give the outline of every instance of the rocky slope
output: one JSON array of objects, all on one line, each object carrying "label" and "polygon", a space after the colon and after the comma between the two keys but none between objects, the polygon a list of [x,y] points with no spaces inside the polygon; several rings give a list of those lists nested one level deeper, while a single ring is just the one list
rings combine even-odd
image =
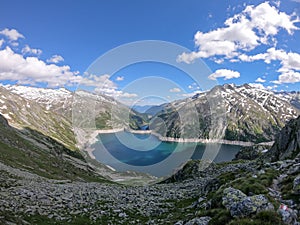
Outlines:
[{"label": "rocky slope", "polygon": [[132,129],[137,129],[145,123],[146,117],[141,114],[134,111],[116,101],[108,96],[98,95],[82,91],[77,91],[76,94],[65,89],[50,89],[11,85],[0,86],[0,113],[8,120],[9,124],[19,129],[24,129],[28,128],[39,132],[56,140],[71,150],[77,149],[73,127],[79,127],[86,126],[90,129],[108,129],[124,127],[129,127]]},{"label": "rocky slope", "polygon": [[72,150],[76,149],[75,144],[75,140],[72,129],[72,125],[70,119],[57,112],[53,111],[42,105],[38,101],[36,102],[30,99],[22,97],[18,94],[16,94],[4,87],[0,87],[0,114],[4,116],[8,120],[9,124],[19,129],[24,129],[29,128],[37,131],[58,141],[63,144],[67,147]]},{"label": "rocky slope", "polygon": [[[93,111],[93,114],[91,118],[95,124],[97,129],[110,129],[113,127],[120,127],[131,126],[132,129],[138,129],[140,124],[143,124],[144,118],[142,114],[138,113],[110,97],[100,94],[96,95],[92,93],[78,90],[74,93],[63,88],[57,89],[40,88],[15,85],[5,85],[4,88],[10,93],[16,94],[22,97],[28,101],[36,103],[43,107],[47,110],[58,114],[72,121],[72,116],[77,118],[77,115],[82,114],[87,117],[89,111]],[[126,116],[130,118],[123,118]]]},{"label": "rocky slope", "polygon": [[[157,113],[155,117],[158,122],[152,126],[157,132],[164,136],[171,137],[189,137],[189,133],[193,135],[191,138],[213,138],[215,133],[218,138],[222,137],[227,140],[243,141],[262,142],[274,140],[275,136],[287,121],[298,116],[300,111],[298,107],[299,93],[275,93],[268,90],[255,88],[247,84],[240,86],[236,86],[232,84],[226,84],[222,86],[216,86],[210,91],[198,94],[190,98],[173,102],[165,106],[161,112]],[[165,130],[161,129],[163,122],[166,126]],[[188,122],[185,120],[191,120],[192,117],[194,121]],[[196,111],[197,115],[190,112]],[[188,116],[183,115],[190,113]]]},{"label": "rocky slope", "polygon": [[300,115],[297,119],[293,119],[287,123],[287,124],[276,137],[276,141],[272,147],[264,156],[265,159],[271,161],[275,161],[288,159],[292,158],[299,157],[300,149]]}]

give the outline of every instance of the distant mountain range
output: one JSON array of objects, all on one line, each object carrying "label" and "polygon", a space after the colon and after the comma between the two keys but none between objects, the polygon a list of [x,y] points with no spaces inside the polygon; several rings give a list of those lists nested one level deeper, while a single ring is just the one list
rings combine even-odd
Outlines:
[{"label": "distant mountain range", "polygon": [[[189,132],[194,136],[190,138],[210,138],[215,134],[222,134],[224,139],[230,140],[259,142],[272,141],[277,133],[289,120],[298,116],[300,111],[300,92],[273,92],[269,90],[256,88],[248,84],[237,86],[229,83],[222,86],[217,86],[209,91],[198,94],[192,97],[157,106],[148,106],[129,108],[110,97],[103,95],[97,95],[83,91],[71,92],[63,88],[59,89],[50,89],[29,87],[14,85],[0,86],[0,112],[8,121],[10,125],[19,128],[29,128],[37,131],[56,140],[72,150],[76,149],[73,126],[79,126],[100,129],[126,128],[137,129],[148,123],[150,117],[154,122],[149,127],[165,137],[181,137]],[[216,117],[218,124],[212,124]],[[217,114],[224,118],[220,121]],[[185,127],[182,122],[183,116]],[[145,111],[141,113],[136,111]],[[197,121],[191,120],[197,118]]]}]

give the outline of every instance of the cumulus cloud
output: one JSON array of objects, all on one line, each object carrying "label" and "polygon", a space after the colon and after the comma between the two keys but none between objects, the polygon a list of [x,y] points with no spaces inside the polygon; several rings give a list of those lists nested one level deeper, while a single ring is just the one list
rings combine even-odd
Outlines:
[{"label": "cumulus cloud", "polygon": [[181,89],[179,88],[175,88],[177,87],[170,89],[169,92],[176,93],[182,92],[181,91]]},{"label": "cumulus cloud", "polygon": [[267,81],[266,80],[259,77],[259,78],[256,79],[255,82],[263,83]]},{"label": "cumulus cloud", "polygon": [[241,61],[252,62],[258,60],[262,60],[266,63],[269,64],[273,61],[279,61],[281,66],[278,70],[280,74],[278,80],[273,82],[280,83],[293,83],[300,82],[299,80],[300,62],[300,54],[293,52],[287,52],[281,49],[277,49],[273,48],[269,48],[265,53],[261,53],[254,55],[249,56],[244,54],[239,57]]},{"label": "cumulus cloud", "polygon": [[64,61],[64,58],[62,56],[58,55],[54,55],[49,59],[47,59],[47,62],[50,63],[56,63],[54,64]]},{"label": "cumulus cloud", "polygon": [[279,75],[278,80],[272,81],[272,82],[276,84],[291,83],[295,83],[300,82],[300,73],[296,71],[291,70],[283,72]]},{"label": "cumulus cloud", "polygon": [[22,49],[22,53],[24,54],[28,54],[39,55],[42,53],[42,50],[38,49],[31,48],[27,45],[24,45],[26,46]]},{"label": "cumulus cloud", "polygon": [[0,46],[1,48],[4,42],[4,40],[2,39],[0,39]]},{"label": "cumulus cloud", "polygon": [[[188,53],[183,53],[177,57],[177,61],[180,62],[190,63],[199,58],[207,58],[217,56],[222,56],[230,59],[239,56],[243,52],[248,52],[263,44],[266,45],[271,41],[272,43],[276,43],[275,35],[277,35],[280,29],[284,29],[291,35],[294,31],[300,29],[294,24],[300,21],[300,19],[294,15],[289,15],[284,12],[280,12],[275,6],[271,6],[269,2],[265,2],[255,6],[251,5],[246,7],[241,13],[235,15],[224,22],[225,26],[205,33],[200,31],[197,32],[194,37],[195,44],[198,49],[199,50]],[[216,58],[215,60],[220,60]]]},{"label": "cumulus cloud", "polygon": [[36,57],[26,57],[26,58],[22,55],[14,52],[11,48],[7,46],[6,48],[0,51],[0,80],[5,80],[16,81],[23,84],[29,84],[43,82],[48,83],[48,86],[53,87],[67,85],[73,83],[77,83],[83,78],[75,75],[77,74],[71,71],[69,66],[57,66],[53,64],[49,65],[44,62]]},{"label": "cumulus cloud", "polygon": [[124,76],[118,76],[116,79],[116,81],[123,81],[124,80]]},{"label": "cumulus cloud", "polygon": [[10,40],[12,41],[16,41],[20,38],[24,38],[24,36],[16,30],[15,29],[11,29],[5,28],[4,30],[0,31],[0,34],[5,36],[6,37]]},{"label": "cumulus cloud", "polygon": [[[111,75],[105,74],[101,75],[89,74],[84,74],[84,76],[79,75],[79,71],[71,71],[70,67],[65,65],[64,66],[60,66],[53,64],[48,64],[36,57],[26,57],[13,51],[10,47],[6,46],[6,48],[0,51],[0,80],[7,80],[15,82],[25,85],[27,84],[36,85],[39,83],[46,83],[48,87],[58,87],[78,84],[83,87],[90,87],[96,92],[105,94],[117,98],[126,98],[128,99],[137,97],[136,93],[129,93],[117,90],[117,85],[109,79]],[[28,49],[22,52],[27,52]]]},{"label": "cumulus cloud", "polygon": [[223,76],[224,80],[226,80],[234,78],[238,78],[240,77],[240,73],[236,71],[225,69],[218,69],[220,70],[216,70],[213,74],[209,75],[209,77],[208,78],[212,80],[216,80],[216,78],[222,78]]}]

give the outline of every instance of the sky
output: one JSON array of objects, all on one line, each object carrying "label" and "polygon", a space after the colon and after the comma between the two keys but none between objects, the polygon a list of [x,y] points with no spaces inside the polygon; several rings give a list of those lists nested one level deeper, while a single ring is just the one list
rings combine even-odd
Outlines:
[{"label": "sky", "polygon": [[[116,97],[125,103],[152,104],[187,97],[207,88],[200,81],[196,81],[180,68],[194,67],[198,64],[207,66],[208,70],[198,72],[203,80],[208,80],[215,84],[233,83],[237,85],[248,83],[259,88],[264,88],[276,91],[300,91],[300,0],[262,1],[212,0],[208,1],[190,0],[185,1],[163,0],[149,0],[73,1],[69,0],[33,1],[0,0],[0,83],[5,84],[14,84],[53,88],[64,87],[73,91],[79,88],[91,88],[96,91]],[[91,69],[97,60],[118,47],[146,40],[155,40],[173,43],[185,49],[175,54],[171,51],[169,57],[174,61],[172,66],[159,62],[143,62],[133,63],[111,73],[105,70],[105,65],[97,70]],[[118,57],[127,57],[126,53]],[[145,90],[154,89],[151,93]],[[111,63],[116,63],[112,58]]]}]

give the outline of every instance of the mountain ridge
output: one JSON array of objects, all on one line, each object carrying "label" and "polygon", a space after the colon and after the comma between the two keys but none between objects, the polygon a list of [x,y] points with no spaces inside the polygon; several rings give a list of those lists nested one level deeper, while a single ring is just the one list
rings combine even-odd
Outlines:
[{"label": "mountain ridge", "polygon": [[[212,113],[214,109],[210,109],[210,101],[215,98],[219,98],[223,105],[223,111],[219,112],[224,114],[223,125],[221,124],[225,130],[223,136],[225,140],[260,142],[264,142],[273,141],[276,135],[289,119],[295,118],[300,114],[300,109],[295,107],[292,102],[298,102],[299,92],[285,94],[281,93],[277,94],[269,90],[256,88],[246,84],[240,86],[236,86],[232,84],[226,84],[217,86],[210,90],[205,92],[199,93],[192,97],[186,99],[174,101],[164,106],[164,109],[157,113],[154,118],[164,121],[167,127],[166,130],[171,132],[162,133],[159,129],[159,124],[155,127],[157,132],[166,137],[179,137],[184,133],[182,130],[182,124],[179,117],[178,112],[182,111],[187,112],[196,109],[200,121],[193,121],[199,123],[199,129],[195,128],[197,132],[194,132],[195,138],[200,138],[210,139],[210,132],[220,128],[220,126],[213,127],[212,120]],[[192,127],[194,123],[190,123],[189,126]]]}]

